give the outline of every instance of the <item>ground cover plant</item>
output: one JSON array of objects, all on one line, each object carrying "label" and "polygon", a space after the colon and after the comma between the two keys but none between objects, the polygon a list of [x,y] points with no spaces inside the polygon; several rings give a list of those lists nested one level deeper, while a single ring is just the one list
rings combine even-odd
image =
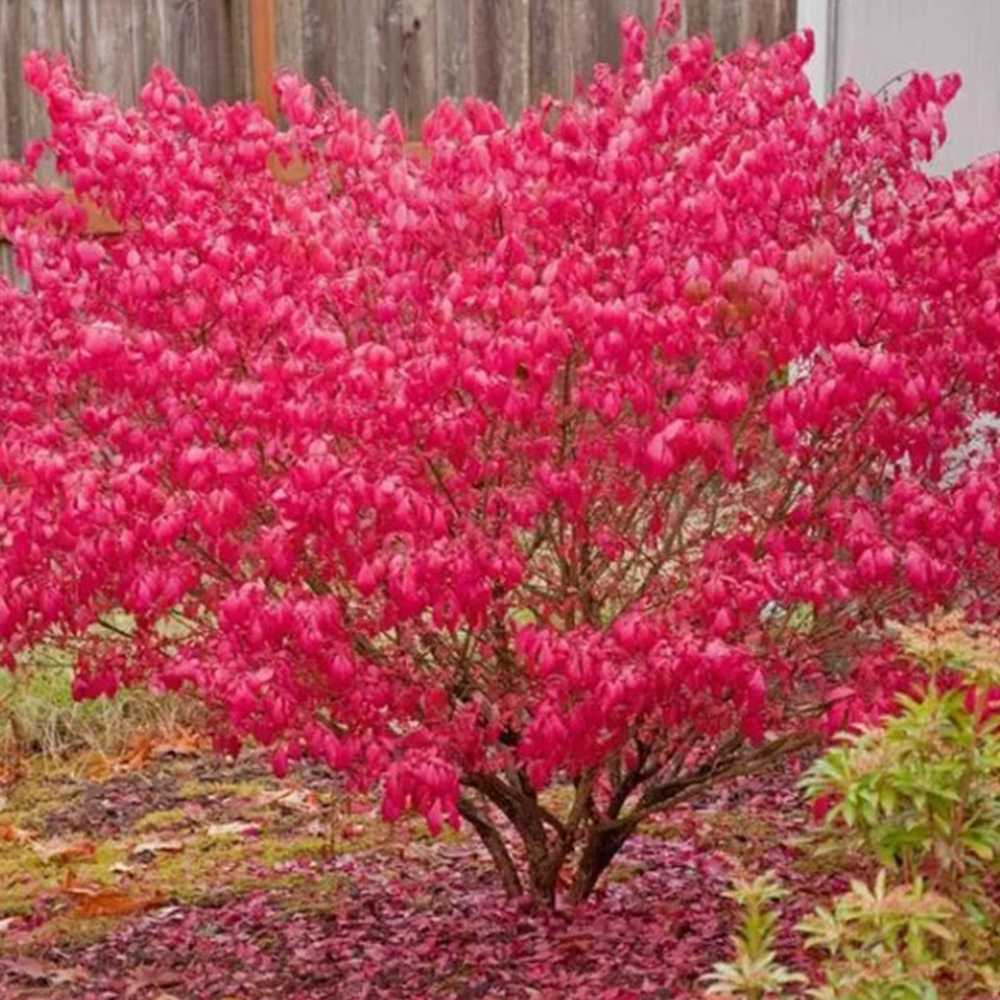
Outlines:
[{"label": "ground cover plant", "polygon": [[[73,652],[77,697],[112,695],[122,684],[194,689],[212,709],[218,747],[268,744],[278,776],[306,757],[327,764],[354,790],[379,788],[385,819],[421,813],[432,832],[464,823],[480,837],[506,891],[545,908],[583,903],[642,822],[712,783],[760,768],[844,724],[883,712],[914,674],[886,623],[960,601],[974,619],[996,614],[999,468],[982,415],[997,408],[998,160],[941,179],[919,169],[945,135],[942,114],[958,83],[918,74],[885,101],[846,84],[825,107],[813,102],[802,68],[813,46],[807,34],[716,60],[707,38],[676,46],[662,75],[644,76],[644,29],[626,20],[622,68],[600,67],[577,101],[544,101],[511,125],[485,102],[442,103],[423,125],[424,158],[409,157],[395,115],[373,125],[341,101],[285,74],[276,82],[287,129],[245,104],[208,107],[158,68],[132,110],[81,88],[64,59],[31,55],[24,71],[49,108],[53,133],[0,170],[0,211],[30,291],[0,286],[0,636],[7,667],[26,662],[39,646]],[[33,176],[42,157],[122,230],[102,243],[83,232],[81,208]],[[295,186],[275,179],[275,163],[305,165]]]}]

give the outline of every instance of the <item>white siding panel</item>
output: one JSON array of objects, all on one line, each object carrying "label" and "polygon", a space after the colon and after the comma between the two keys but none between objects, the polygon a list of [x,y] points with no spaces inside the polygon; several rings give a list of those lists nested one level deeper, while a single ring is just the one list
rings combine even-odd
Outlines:
[{"label": "white siding panel", "polygon": [[926,70],[938,75],[957,70],[963,77],[963,87],[948,111],[949,141],[932,164],[935,171],[947,172],[965,165],[980,156],[1000,149],[1000,0],[854,0],[836,0],[831,26],[836,33],[834,71],[838,82],[851,76],[865,89],[877,90],[898,75],[909,70]]}]

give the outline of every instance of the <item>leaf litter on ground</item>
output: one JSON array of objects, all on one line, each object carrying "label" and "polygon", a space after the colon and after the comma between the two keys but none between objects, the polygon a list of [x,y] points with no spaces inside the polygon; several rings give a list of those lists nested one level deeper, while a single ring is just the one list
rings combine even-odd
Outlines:
[{"label": "leaf litter on ground", "polygon": [[[46,970],[45,996],[57,1000],[154,1000],[165,991],[181,1000],[406,1000],[426,997],[432,1000],[681,1000],[697,996],[697,977],[725,954],[733,916],[722,894],[733,874],[757,865],[777,868],[805,901],[795,906],[804,909],[839,878],[803,868],[793,842],[806,825],[805,813],[787,774],[738,781],[648,824],[646,833],[627,847],[597,896],[573,913],[542,914],[502,898],[484,852],[464,835],[430,841],[416,825],[382,829],[371,801],[344,798],[328,775],[304,773],[295,782],[276,783],[262,759],[232,765],[176,755],[149,762],[145,771],[110,777],[96,789],[86,782],[64,790],[76,802],[105,802],[115,815],[111,840],[98,840],[108,820],[54,801],[52,810],[74,816],[76,829],[62,828],[65,843],[91,841],[112,861],[101,870],[90,857],[60,865],[61,881],[43,888],[36,912],[9,918],[0,955],[0,997],[40,997],[29,971]],[[800,955],[791,911],[783,918],[780,945],[787,954]],[[204,892],[188,893],[184,880],[205,879]],[[4,823],[35,837],[19,818],[3,816]],[[70,981],[48,976],[53,969],[70,970]],[[137,834],[147,819],[157,835]]]}]

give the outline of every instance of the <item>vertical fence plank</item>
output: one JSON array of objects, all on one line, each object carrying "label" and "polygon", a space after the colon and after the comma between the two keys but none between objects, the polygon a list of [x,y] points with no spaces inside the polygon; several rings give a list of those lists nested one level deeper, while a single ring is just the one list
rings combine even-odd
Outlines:
[{"label": "vertical fence plank", "polygon": [[500,109],[508,120],[513,120],[531,99],[530,62],[531,58],[530,19],[530,0],[496,0],[496,35],[499,54],[498,65],[499,81],[497,98]]},{"label": "vertical fence plank", "polygon": [[777,0],[750,0],[746,22],[745,38],[763,41],[778,36],[780,5]]},{"label": "vertical fence plank", "polygon": [[798,4],[798,0],[778,0],[779,9],[778,22],[777,37],[782,38],[795,31],[797,27]]},{"label": "vertical fence plank", "polygon": [[328,0],[304,0],[302,18],[302,61],[300,66],[293,67],[313,83],[318,83],[323,79],[327,79],[334,85],[338,75],[336,40],[337,21],[335,5]]},{"label": "vertical fence plank", "polygon": [[381,57],[381,91],[378,110],[394,108],[406,124],[406,106],[408,98],[406,73],[407,35],[405,0],[387,0],[380,28],[379,50]]},{"label": "vertical fence plank", "polygon": [[199,0],[196,15],[202,59],[200,70],[198,90],[203,101],[210,103],[222,100],[234,100],[238,95],[235,84],[233,48],[234,42],[230,0]]},{"label": "vertical fence plank", "polygon": [[714,0],[685,0],[683,6],[684,12],[685,32],[688,36],[707,34],[712,28],[712,11],[714,4]]},{"label": "vertical fence plank", "polygon": [[150,72],[155,64],[164,62],[165,42],[169,32],[167,0],[149,0],[138,22],[135,43],[135,62],[137,81],[140,89],[149,77]]},{"label": "vertical fence plank", "polygon": [[570,86],[575,89],[579,86],[585,86],[591,77],[593,66],[597,59],[597,29],[596,10],[592,0],[570,0],[567,11],[567,32],[565,40],[570,56]]},{"label": "vertical fence plank", "polygon": [[384,70],[383,38],[387,0],[366,0],[362,4],[356,0],[336,0],[333,12],[335,21],[334,36],[336,73],[335,86],[346,99],[372,117],[378,116],[384,108],[383,86]]},{"label": "vertical fence plank", "polygon": [[436,60],[437,52],[436,5],[433,0],[392,0],[387,8],[382,46],[385,66],[383,105],[396,109],[408,133],[413,137],[418,136],[422,120],[435,103],[437,88]]},{"label": "vertical fence plank", "polygon": [[438,0],[435,26],[437,59],[436,72],[436,87],[438,98],[449,97],[456,99],[472,93],[472,65],[470,8],[468,0]]},{"label": "vertical fence plank", "polygon": [[531,0],[530,11],[531,57],[531,93],[536,98],[542,94],[567,95],[571,81],[566,56],[564,38],[565,5],[563,0]]},{"label": "vertical fence plank", "polygon": [[304,62],[305,18],[305,0],[268,0],[274,4],[274,21],[276,68],[289,69],[301,73]]},{"label": "vertical fence plank", "polygon": [[745,27],[747,19],[748,7],[746,0],[716,0],[712,13],[712,32],[717,47],[720,52],[729,52],[737,48],[746,37]]},{"label": "vertical fence plank", "polygon": [[14,3],[0,3],[0,158],[9,157],[19,158],[23,152],[24,134],[24,115],[26,96],[21,70],[21,50],[23,5]]},{"label": "vertical fence plank", "polygon": [[633,0],[596,0],[594,13],[596,30],[596,61],[614,66],[618,66],[621,56],[621,21],[630,14],[641,14]]},{"label": "vertical fence plank", "polygon": [[469,0],[470,18],[470,45],[472,57],[472,86],[475,94],[492,102],[499,102],[500,83],[499,48],[496,43],[497,33],[497,13],[495,0]]},{"label": "vertical fence plank", "polygon": [[5,277],[15,283],[17,272],[14,264],[12,247],[0,237],[0,277]]},{"label": "vertical fence plank", "polygon": [[242,98],[252,93],[252,67],[250,21],[250,0],[230,0],[229,8],[230,30],[230,52],[232,63],[231,75],[233,92],[233,98]]},{"label": "vertical fence plank", "polygon": [[133,104],[141,86],[141,67],[139,58],[144,34],[141,24],[142,12],[127,0],[85,0],[82,7],[83,64],[79,66],[88,87],[101,92],[113,92],[123,104]]},{"label": "vertical fence plank", "polygon": [[437,40],[437,5],[435,0],[408,0],[406,22],[409,33],[406,64],[409,83],[408,126],[411,135],[418,139],[422,121],[435,105],[437,100],[436,86]]},{"label": "vertical fence plank", "polygon": [[[662,63],[664,49],[672,40],[663,41],[653,36],[659,0],[596,0],[595,13],[597,41],[596,60],[617,67],[621,57],[621,25],[624,18],[633,15],[639,18],[648,32],[647,53],[647,67],[654,72]],[[682,3],[682,21],[681,34],[687,34],[688,13]],[[689,5],[701,0],[687,0]]]},{"label": "vertical fence plank", "polygon": [[381,46],[384,58],[383,106],[397,110],[408,134],[415,137],[419,132],[421,122],[436,100],[436,12],[433,0],[391,0],[386,9]]},{"label": "vertical fence plank", "polygon": [[[16,6],[20,7],[20,36],[10,53],[13,61],[12,69],[20,80],[22,58],[31,48],[65,53],[81,72],[87,61],[87,40],[81,29],[82,13],[80,0],[72,0],[57,6],[46,0],[21,0]],[[42,102],[23,84],[19,89],[21,103],[21,146],[18,153],[23,150],[23,143],[32,138],[47,135],[49,131],[47,115]]]}]

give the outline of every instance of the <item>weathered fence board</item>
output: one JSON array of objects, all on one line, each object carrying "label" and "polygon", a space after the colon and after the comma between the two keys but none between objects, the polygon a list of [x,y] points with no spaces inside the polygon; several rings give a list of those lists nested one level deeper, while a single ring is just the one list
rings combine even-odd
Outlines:
[{"label": "weathered fence board", "polygon": [[24,86],[21,75],[21,57],[34,48],[66,53],[88,87],[114,93],[126,104],[134,101],[155,62],[167,64],[207,102],[234,98],[246,92],[246,59],[242,37],[246,22],[238,17],[247,0],[0,0],[0,156],[19,156],[27,139],[45,133],[45,114],[40,102]]},{"label": "weathered fence board", "polygon": [[[511,117],[542,92],[570,95],[577,81],[587,77],[596,61],[615,62],[620,53],[619,22],[626,13],[637,13],[648,24],[654,18],[658,0],[272,0],[274,23],[273,49],[279,66],[288,66],[315,81],[325,77],[349,100],[374,117],[395,106],[409,131],[416,132],[425,113],[442,97],[477,93],[496,102]],[[0,0],[0,156],[20,156],[26,140],[45,131],[42,105],[24,88],[19,65],[24,53],[37,47],[66,52],[88,86],[115,93],[124,103],[133,101],[155,61],[171,67],[208,102],[250,95],[252,62],[249,24],[255,0]],[[685,31],[713,33],[721,49],[729,50],[750,36],[769,41],[794,28],[796,0],[684,0]]]}]

